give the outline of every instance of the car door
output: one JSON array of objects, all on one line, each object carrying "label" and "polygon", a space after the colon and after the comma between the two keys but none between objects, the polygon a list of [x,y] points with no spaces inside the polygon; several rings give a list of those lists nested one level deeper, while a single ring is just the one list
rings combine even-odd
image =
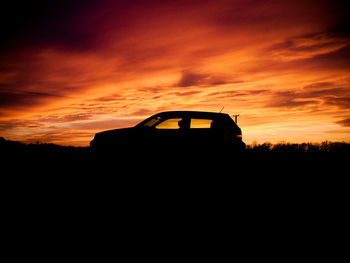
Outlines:
[{"label": "car door", "polygon": [[211,127],[214,119],[208,118],[191,117],[189,124],[189,128],[187,134],[189,144],[191,144],[193,148],[194,147],[202,146],[204,147],[207,145],[211,144],[213,140],[213,133]]},{"label": "car door", "polygon": [[183,123],[184,125],[183,118],[180,116],[176,116],[172,117],[169,117],[162,120],[160,122],[153,126],[153,139],[155,143],[159,146],[163,148],[177,147],[181,142],[183,138]]}]

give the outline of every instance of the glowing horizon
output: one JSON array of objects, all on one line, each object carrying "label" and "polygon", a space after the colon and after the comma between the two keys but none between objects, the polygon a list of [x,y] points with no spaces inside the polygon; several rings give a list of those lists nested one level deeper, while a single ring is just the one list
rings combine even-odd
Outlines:
[{"label": "glowing horizon", "polygon": [[194,1],[100,1],[53,1],[45,6],[24,6],[22,10],[15,6],[7,7],[17,20],[4,31],[0,52],[0,136],[8,139],[29,142],[55,143],[63,145],[87,146],[95,133],[102,130],[132,126],[158,112],[172,110],[194,110],[219,112],[223,106],[223,112],[230,114],[240,114],[238,121],[245,142],[295,142],[350,141],[350,37],[345,4],[332,1],[304,1],[300,3],[288,3],[284,1],[248,1],[238,0]]}]

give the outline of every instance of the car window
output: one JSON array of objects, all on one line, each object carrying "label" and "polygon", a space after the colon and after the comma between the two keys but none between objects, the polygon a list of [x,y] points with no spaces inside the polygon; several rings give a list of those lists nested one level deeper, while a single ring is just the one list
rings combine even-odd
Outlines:
[{"label": "car window", "polygon": [[191,129],[200,128],[210,128],[211,126],[211,124],[213,120],[209,119],[199,119],[191,118],[190,127]]},{"label": "car window", "polygon": [[182,120],[182,118],[170,118],[172,119],[167,119],[155,126],[156,129],[178,129],[180,128],[178,122]]},{"label": "car window", "polygon": [[151,127],[156,123],[160,121],[160,117],[155,117],[153,118],[152,118],[143,124],[143,126],[147,127]]}]

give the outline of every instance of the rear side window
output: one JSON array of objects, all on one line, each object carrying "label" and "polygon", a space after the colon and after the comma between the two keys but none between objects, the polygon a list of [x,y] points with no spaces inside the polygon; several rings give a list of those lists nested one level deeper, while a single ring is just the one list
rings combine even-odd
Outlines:
[{"label": "rear side window", "polygon": [[211,128],[211,125],[213,121],[212,119],[198,119],[192,118],[190,124],[190,128],[193,129],[200,128],[204,129],[202,128],[207,128],[207,129]]}]

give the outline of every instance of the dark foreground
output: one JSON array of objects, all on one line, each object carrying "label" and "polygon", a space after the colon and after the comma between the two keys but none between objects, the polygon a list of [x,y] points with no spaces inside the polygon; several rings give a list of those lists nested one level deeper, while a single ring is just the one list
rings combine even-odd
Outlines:
[{"label": "dark foreground", "polygon": [[155,179],[156,175],[163,180],[174,178],[190,180],[209,178],[214,181],[220,178],[224,180],[246,180],[250,177],[260,180],[268,180],[270,176],[278,176],[274,179],[283,180],[289,178],[317,178],[321,176],[334,177],[345,176],[350,149],[350,144],[344,143],[300,144],[263,144],[250,146],[243,152],[233,152],[226,149],[202,149],[197,151],[192,149],[171,150],[165,149],[152,149],[124,150],[117,149],[111,152],[94,152],[88,147],[68,147],[51,144],[23,144],[18,142],[8,141],[0,138],[0,151],[2,158],[2,163],[4,174],[11,176],[15,175],[29,179],[41,175],[42,179],[49,180],[54,178],[72,180],[84,180],[88,178],[94,178],[94,180],[130,180],[138,178],[142,181]]},{"label": "dark foreground", "polygon": [[348,175],[348,160],[349,152],[344,150],[304,152],[300,151],[282,151],[263,148],[248,149],[242,153],[232,153],[218,150],[206,152],[183,151],[179,152],[170,151],[120,152],[104,154],[91,152],[88,148],[58,147],[51,145],[31,145],[15,151],[9,150],[2,156],[2,179],[4,188],[11,203],[15,201],[15,206],[23,204],[27,207],[37,206],[44,211],[50,210],[54,207],[75,213],[80,210],[99,210],[92,217],[100,213],[119,213],[124,210],[130,213],[141,210],[147,213],[153,209],[158,213],[175,206],[179,209],[187,209],[189,213],[195,209],[212,209],[227,213],[237,210],[249,214],[258,212],[265,213],[271,204],[275,210],[269,212],[278,213],[293,204],[294,208],[306,210],[327,205],[338,206],[345,198]]},{"label": "dark foreground", "polygon": [[[199,245],[205,243],[231,252],[233,246],[248,258],[254,255],[261,257],[272,257],[296,255],[295,243],[299,248],[304,247],[309,253],[311,243],[318,248],[330,240],[337,240],[333,233],[342,233],[347,212],[348,148],[329,151],[282,151],[265,146],[248,149],[245,153],[234,154],[226,152],[154,152],[141,153],[127,152],[111,154],[96,154],[85,148],[59,147],[52,145],[35,145],[9,144],[5,147],[3,140],[1,167],[3,225],[10,232],[6,236],[7,243],[21,241],[27,248],[35,239],[40,239],[40,253],[44,250],[50,252],[54,244],[62,244],[76,251],[78,246],[94,250],[100,246],[106,248],[117,246],[132,256],[137,242],[143,248],[155,244],[168,256],[176,252],[167,252],[170,244],[181,244],[192,248],[194,239]],[[145,249],[141,254],[147,256],[150,250]],[[51,254],[63,253],[59,245],[59,251]],[[110,243],[111,238],[119,244]]]},{"label": "dark foreground", "polygon": [[[309,208],[331,202],[334,206],[340,200],[344,200],[345,189],[348,178],[348,145],[331,151],[286,151],[263,147],[248,148],[244,153],[233,153],[222,151],[199,152],[189,151],[176,152],[172,151],[122,152],[104,154],[91,152],[89,148],[59,147],[52,145],[36,145],[28,146],[18,145],[15,151],[13,145],[9,148],[2,147],[2,179],[5,190],[10,191],[10,197],[22,202],[32,199],[46,206],[62,203],[71,209],[98,205],[98,209],[127,205],[128,209],[133,206],[159,204],[167,207],[178,202],[185,206],[212,205],[216,207],[229,206],[231,210],[235,206],[243,206],[246,210],[249,206],[276,204],[281,209],[292,202],[296,202],[306,209],[305,204]],[[335,204],[334,197],[338,200]]]}]

